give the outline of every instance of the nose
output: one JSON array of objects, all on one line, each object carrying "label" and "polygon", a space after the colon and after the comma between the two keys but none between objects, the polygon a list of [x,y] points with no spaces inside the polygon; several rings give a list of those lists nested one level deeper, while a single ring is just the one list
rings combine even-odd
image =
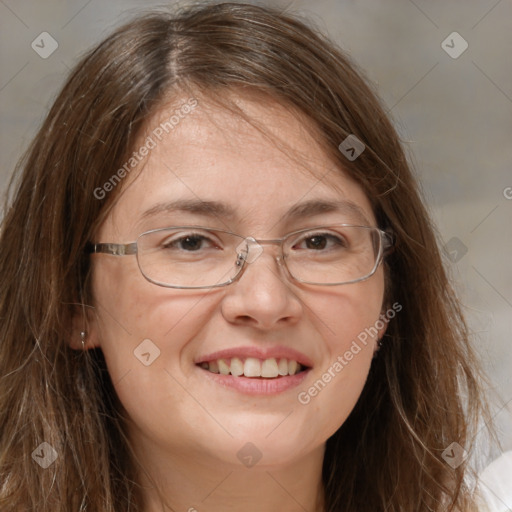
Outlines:
[{"label": "nose", "polygon": [[264,330],[269,330],[295,324],[301,317],[303,313],[303,306],[287,276],[276,255],[277,247],[267,247],[255,259],[249,258],[239,279],[226,288],[221,307],[224,318],[231,323],[242,325],[249,325]]}]

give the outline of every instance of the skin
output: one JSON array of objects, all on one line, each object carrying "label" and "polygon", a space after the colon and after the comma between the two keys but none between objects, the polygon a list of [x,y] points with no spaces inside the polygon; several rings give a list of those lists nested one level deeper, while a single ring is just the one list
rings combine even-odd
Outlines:
[{"label": "skin", "polygon": [[[227,287],[207,290],[183,290],[160,287],[148,282],[140,273],[135,256],[118,257],[102,254],[92,256],[94,305],[96,313],[89,329],[87,347],[99,346],[104,353],[114,386],[127,413],[129,438],[141,465],[147,512],[167,510],[202,511],[312,511],[323,510],[321,472],[325,442],[345,421],[362,391],[377,343],[374,337],[308,405],[299,404],[297,393],[308,389],[347,350],[360,332],[375,323],[383,309],[384,279],[382,264],[372,277],[360,283],[332,287],[307,285],[289,280],[275,259],[275,248],[266,246],[262,255],[247,267],[241,278]],[[152,149],[140,174],[126,177],[120,198],[97,234],[96,242],[132,243],[144,231],[165,226],[188,224],[216,227],[261,239],[279,238],[294,230],[348,220],[346,214],[326,213],[285,222],[284,215],[291,206],[313,199],[350,200],[361,208],[370,226],[377,225],[369,201],[358,184],[336,168],[304,127],[306,122],[275,103],[246,96],[237,100],[239,106],[265,126],[266,131],[284,137],[289,151],[283,151],[250,124],[204,100]],[[233,346],[292,346],[309,357],[314,366],[302,385],[274,396],[250,396],[212,383],[194,363],[196,357]],[[182,198],[221,201],[236,210],[229,218],[209,217],[188,212],[165,212],[143,220],[142,213],[160,203]],[[134,355],[134,350],[146,338],[159,348],[161,355],[146,367]],[[255,445],[263,457],[251,468],[243,466],[236,453],[249,441]],[[168,107],[149,123],[150,129],[176,110]],[[163,506],[159,498],[166,500],[171,509]]]}]

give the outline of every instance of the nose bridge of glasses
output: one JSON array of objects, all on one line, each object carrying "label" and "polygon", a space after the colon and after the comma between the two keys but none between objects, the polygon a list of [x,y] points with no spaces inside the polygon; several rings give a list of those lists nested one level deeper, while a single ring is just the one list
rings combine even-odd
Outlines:
[{"label": "nose bridge of glasses", "polygon": [[[273,245],[281,247],[282,241],[281,239],[269,239],[265,240],[261,239],[256,239],[252,237],[246,237],[236,248],[237,258],[243,260],[247,263],[252,263],[258,259],[263,252],[263,245]],[[279,253],[274,256],[279,263],[282,258]]]}]

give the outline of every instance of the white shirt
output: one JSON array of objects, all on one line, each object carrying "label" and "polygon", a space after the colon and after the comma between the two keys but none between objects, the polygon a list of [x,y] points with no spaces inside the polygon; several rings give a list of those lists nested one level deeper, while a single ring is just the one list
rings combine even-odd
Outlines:
[{"label": "white shirt", "polygon": [[483,501],[480,511],[485,512],[508,512],[512,511],[512,451],[507,451],[485,468],[479,478],[478,493],[481,497]]}]

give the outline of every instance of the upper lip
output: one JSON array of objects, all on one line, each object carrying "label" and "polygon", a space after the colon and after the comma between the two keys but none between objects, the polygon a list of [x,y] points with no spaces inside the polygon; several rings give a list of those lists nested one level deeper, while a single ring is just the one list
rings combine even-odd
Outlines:
[{"label": "upper lip", "polygon": [[300,352],[292,348],[281,346],[272,347],[264,349],[260,347],[248,346],[243,347],[236,347],[218,351],[202,356],[197,357],[194,362],[198,364],[215,360],[236,358],[245,359],[250,357],[263,360],[271,358],[285,358],[290,360],[294,360],[306,367],[313,367],[312,361],[306,356]]}]

